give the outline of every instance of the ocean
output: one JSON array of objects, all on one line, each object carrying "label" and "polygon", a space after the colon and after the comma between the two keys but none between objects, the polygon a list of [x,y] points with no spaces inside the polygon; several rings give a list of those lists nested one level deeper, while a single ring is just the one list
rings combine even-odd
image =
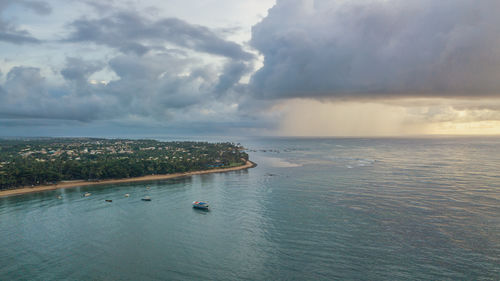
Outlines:
[{"label": "ocean", "polygon": [[[0,198],[0,280],[435,280],[500,280],[500,137],[436,137],[429,138],[234,138],[249,150],[250,159],[259,165],[249,170],[195,176],[154,182],[82,187]],[[195,200],[209,201],[212,209],[208,212],[192,209],[191,202]],[[152,198],[151,202],[140,201],[146,194]],[[90,197],[82,197],[84,192],[92,192]]]}]

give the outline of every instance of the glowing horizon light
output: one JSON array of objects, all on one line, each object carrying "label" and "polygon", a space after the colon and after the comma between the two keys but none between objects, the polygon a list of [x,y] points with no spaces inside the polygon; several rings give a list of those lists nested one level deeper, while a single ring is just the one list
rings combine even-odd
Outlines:
[{"label": "glowing horizon light", "polygon": [[407,99],[399,105],[393,101],[386,103],[382,100],[377,103],[371,102],[320,101],[299,99],[284,102],[272,109],[273,112],[279,112],[283,118],[280,128],[279,135],[288,136],[401,136],[424,135],[500,135],[500,121],[496,120],[497,116],[494,111],[483,109],[456,109],[450,104],[450,100],[446,101],[442,100],[435,101],[429,100],[421,104],[422,100],[414,99]]},{"label": "glowing horizon light", "polygon": [[429,129],[428,134],[435,135],[500,135],[500,121],[486,121],[464,122],[451,122],[444,122],[430,125]]}]

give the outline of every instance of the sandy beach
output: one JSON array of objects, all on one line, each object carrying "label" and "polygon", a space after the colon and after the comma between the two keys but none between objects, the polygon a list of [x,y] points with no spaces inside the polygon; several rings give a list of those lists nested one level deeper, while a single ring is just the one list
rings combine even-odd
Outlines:
[{"label": "sandy beach", "polygon": [[62,182],[52,185],[43,185],[31,187],[22,187],[15,189],[0,191],[0,197],[10,196],[38,192],[53,190],[64,188],[69,188],[93,185],[113,184],[148,181],[160,180],[204,174],[215,173],[219,173],[247,169],[256,166],[256,164],[248,160],[245,165],[236,167],[215,169],[206,170],[189,172],[160,175],[151,175],[139,177],[119,179],[115,179],[96,181],[91,182],[82,180]]}]

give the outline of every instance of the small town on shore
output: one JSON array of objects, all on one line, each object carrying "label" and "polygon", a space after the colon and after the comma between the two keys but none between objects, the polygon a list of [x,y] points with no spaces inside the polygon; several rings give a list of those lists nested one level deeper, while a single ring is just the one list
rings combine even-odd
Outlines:
[{"label": "small town on shore", "polygon": [[11,189],[21,187],[54,184],[64,181],[78,180],[93,181],[139,177],[152,175],[177,173],[234,167],[245,165],[248,159],[248,155],[240,144],[230,143],[216,143],[183,141],[165,142],[153,140],[110,139],[96,138],[29,138],[25,139],[0,139],[0,189]]}]

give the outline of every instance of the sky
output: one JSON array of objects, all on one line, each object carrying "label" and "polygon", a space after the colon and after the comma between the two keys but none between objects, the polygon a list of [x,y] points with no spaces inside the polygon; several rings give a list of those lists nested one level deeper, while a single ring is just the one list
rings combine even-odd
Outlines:
[{"label": "sky", "polygon": [[140,137],[168,135],[350,136],[479,135],[500,135],[500,2],[496,0],[277,0],[130,0],[117,1],[71,0],[0,0],[0,136],[71,136]]}]

